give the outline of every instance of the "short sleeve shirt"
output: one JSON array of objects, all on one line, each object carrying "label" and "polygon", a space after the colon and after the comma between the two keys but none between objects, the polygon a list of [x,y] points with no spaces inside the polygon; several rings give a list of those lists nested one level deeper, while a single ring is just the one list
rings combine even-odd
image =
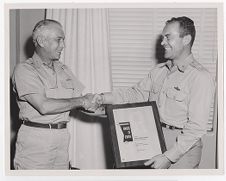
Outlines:
[{"label": "short sleeve shirt", "polygon": [[64,122],[68,121],[69,112],[67,112],[51,115],[42,115],[24,99],[24,96],[30,94],[45,94],[49,98],[61,99],[62,98],[69,98],[76,97],[80,96],[84,88],[83,84],[78,80],[68,68],[68,67],[58,61],[53,61],[54,71],[46,65],[43,62],[37,54],[35,53],[33,57],[19,64],[15,68],[14,73],[12,78],[14,90],[18,96],[17,100],[20,111],[19,114],[20,119],[24,120],[28,120],[33,122],[46,123],[53,123]]}]

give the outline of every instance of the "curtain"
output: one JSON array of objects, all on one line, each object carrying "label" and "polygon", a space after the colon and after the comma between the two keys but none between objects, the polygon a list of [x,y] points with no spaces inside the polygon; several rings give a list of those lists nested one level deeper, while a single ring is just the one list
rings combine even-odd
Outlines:
[{"label": "curtain", "polygon": [[[72,71],[77,77],[86,87],[83,93],[98,93],[112,90],[111,89],[110,72],[110,64],[108,52],[108,9],[48,9],[46,12],[46,18],[51,19],[55,19],[61,23],[65,32],[65,49],[60,61],[70,67]],[[111,156],[111,151],[108,146],[110,139],[108,139],[108,121],[104,118],[86,115],[79,112],[73,111],[70,118],[71,120],[68,126],[71,135],[70,150],[69,148],[70,158],[70,163],[72,167],[76,167],[82,169],[103,169],[111,166],[111,161],[108,161]]]}]

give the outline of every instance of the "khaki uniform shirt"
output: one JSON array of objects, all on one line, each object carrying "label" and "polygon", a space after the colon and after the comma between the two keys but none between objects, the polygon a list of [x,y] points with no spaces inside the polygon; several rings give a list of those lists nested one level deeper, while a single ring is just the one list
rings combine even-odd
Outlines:
[{"label": "khaki uniform shirt", "polygon": [[206,132],[210,111],[211,104],[213,100],[215,89],[215,83],[209,72],[200,64],[194,59],[192,54],[185,59],[186,60],[180,62],[171,68],[171,61],[157,65],[149,74],[148,77],[139,82],[138,84],[131,88],[117,90],[113,92],[115,103],[128,103],[148,101],[156,101],[157,103],[161,121],[169,125],[183,128],[183,131],[178,136],[174,146],[164,153],[171,161],[175,162],[182,157],[184,153],[190,149]]},{"label": "khaki uniform shirt", "polygon": [[68,121],[69,111],[62,113],[50,115],[42,115],[24,99],[24,96],[30,94],[45,94],[49,98],[53,98],[57,99],[64,98],[69,98],[81,96],[81,93],[84,88],[83,84],[77,80],[77,79],[67,67],[58,61],[53,61],[54,67],[54,71],[46,65],[43,62],[38,55],[34,53],[33,57],[17,65],[14,71],[12,79],[14,88],[18,96],[17,100],[20,111],[19,114],[19,118],[22,120],[28,120],[34,122],[44,123],[46,124],[53,123],[66,122]]}]

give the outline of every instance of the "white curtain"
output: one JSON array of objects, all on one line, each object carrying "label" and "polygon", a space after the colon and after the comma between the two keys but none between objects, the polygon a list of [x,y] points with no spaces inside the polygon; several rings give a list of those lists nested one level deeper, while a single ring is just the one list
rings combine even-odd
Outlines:
[{"label": "white curtain", "polygon": [[[65,33],[65,49],[61,61],[71,68],[72,71],[77,77],[86,87],[84,93],[98,93],[108,91],[111,89],[110,73],[110,66],[108,52],[108,9],[48,9],[46,13],[46,18],[58,20],[63,26]],[[110,139],[105,139],[109,136],[106,130],[108,130],[108,124],[106,119],[97,117],[92,117],[76,112],[72,112],[69,126],[69,130],[71,134],[70,153],[71,166],[83,169],[103,169],[109,167],[109,157],[111,157],[109,146]]]}]

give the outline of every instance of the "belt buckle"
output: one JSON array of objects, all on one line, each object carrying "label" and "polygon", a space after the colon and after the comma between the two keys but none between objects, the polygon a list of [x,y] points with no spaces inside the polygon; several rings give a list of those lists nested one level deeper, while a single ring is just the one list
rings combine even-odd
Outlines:
[{"label": "belt buckle", "polygon": [[61,123],[57,123],[56,125],[57,129],[60,129],[61,127]]},{"label": "belt buckle", "polygon": [[52,128],[51,124],[48,124],[50,129],[52,129]]},{"label": "belt buckle", "polygon": [[171,126],[172,131],[173,130],[177,128],[175,126]]}]

